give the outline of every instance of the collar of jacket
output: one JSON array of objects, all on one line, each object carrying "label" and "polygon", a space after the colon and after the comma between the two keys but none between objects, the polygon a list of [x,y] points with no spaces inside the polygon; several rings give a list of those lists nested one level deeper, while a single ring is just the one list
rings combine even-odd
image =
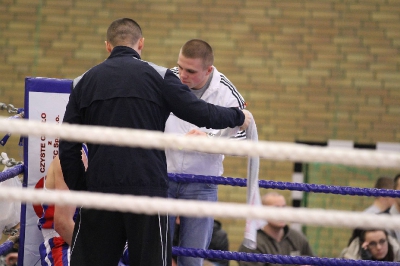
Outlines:
[{"label": "collar of jacket", "polygon": [[141,59],[140,55],[133,49],[129,47],[125,46],[115,46],[111,52],[110,56],[107,58],[110,58],[122,56],[133,56],[138,59]]}]

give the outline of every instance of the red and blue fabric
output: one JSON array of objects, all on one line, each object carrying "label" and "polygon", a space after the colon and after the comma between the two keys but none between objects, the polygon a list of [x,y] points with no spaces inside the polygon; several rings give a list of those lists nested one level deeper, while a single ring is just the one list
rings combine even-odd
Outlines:
[{"label": "red and blue fabric", "polygon": [[54,205],[42,205],[43,211],[43,213],[41,217],[39,218],[38,223],[39,228],[48,229],[54,229]]},{"label": "red and blue fabric", "polygon": [[69,245],[60,237],[54,237],[44,242],[39,246],[39,250],[41,259],[41,266],[69,266],[70,262],[70,254]]}]

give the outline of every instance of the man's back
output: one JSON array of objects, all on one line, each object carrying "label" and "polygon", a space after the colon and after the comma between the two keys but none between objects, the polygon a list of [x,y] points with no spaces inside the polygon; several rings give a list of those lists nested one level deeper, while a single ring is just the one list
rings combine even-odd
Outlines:
[{"label": "man's back", "polygon": [[[108,59],[94,67],[84,74],[74,89],[79,112],[83,124],[100,126],[130,128],[163,131],[166,119],[169,113],[162,98],[161,93],[163,78],[156,70],[147,63],[134,57],[136,55],[134,50],[124,47],[116,47]],[[91,152],[87,177],[87,186],[90,191],[113,192],[127,194],[166,196],[167,182],[166,178],[165,159],[163,151],[146,149],[135,149],[123,147],[99,145],[89,143],[88,147]],[[151,163],[154,167],[145,167]],[[125,164],[128,159],[130,164]]]}]

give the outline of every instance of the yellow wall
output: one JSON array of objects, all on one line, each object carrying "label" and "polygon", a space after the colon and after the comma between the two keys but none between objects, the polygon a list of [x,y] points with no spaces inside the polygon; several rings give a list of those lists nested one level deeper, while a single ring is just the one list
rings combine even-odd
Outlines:
[{"label": "yellow wall", "polygon": [[[247,101],[249,110],[254,114],[261,140],[292,142],[296,140],[311,141],[325,141],[329,139],[340,139],[351,140],[359,143],[398,142],[400,138],[400,70],[400,2],[396,0],[273,0],[269,1],[245,0],[145,0],[141,1],[115,0],[71,0],[57,1],[35,0],[0,0],[0,102],[23,108],[24,78],[28,76],[37,76],[72,79],[107,57],[104,42],[106,29],[111,21],[120,17],[130,17],[138,21],[143,29],[145,40],[143,59],[168,67],[174,66],[180,46],[190,38],[200,38],[209,42],[215,50],[215,66],[235,84]],[[291,181],[292,163],[262,160],[260,174],[262,179]],[[236,250],[243,235],[243,220],[223,220],[225,228],[229,231],[232,250]],[[225,176],[246,177],[246,158],[226,158]],[[220,187],[220,201],[245,202],[245,188]],[[6,151],[10,157],[21,160],[17,146],[18,136],[14,136],[1,151]],[[291,193],[284,192],[289,202]],[[3,110],[0,115],[8,115]]]}]

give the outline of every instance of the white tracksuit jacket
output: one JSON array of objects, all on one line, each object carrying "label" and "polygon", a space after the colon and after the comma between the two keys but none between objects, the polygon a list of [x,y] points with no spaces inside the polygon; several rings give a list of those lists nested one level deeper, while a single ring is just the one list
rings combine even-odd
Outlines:
[{"label": "white tracksuit jacket", "polygon": [[[221,176],[223,173],[223,164],[222,164],[224,157],[222,154],[216,154],[179,150],[173,150],[167,149],[166,152],[168,173],[195,174],[200,175],[208,175]],[[221,73],[214,67],[213,76],[209,87],[201,97],[204,101],[217,105],[225,107],[238,107],[241,109],[245,109],[245,102],[243,98],[232,83]],[[166,123],[165,132],[180,135],[184,135],[193,129],[199,129],[198,127],[190,123],[180,119],[171,113]],[[245,131],[242,131],[231,137],[237,139],[245,139]],[[218,134],[219,130],[200,128],[201,131]],[[176,67],[171,70],[178,75],[178,68]]]}]

